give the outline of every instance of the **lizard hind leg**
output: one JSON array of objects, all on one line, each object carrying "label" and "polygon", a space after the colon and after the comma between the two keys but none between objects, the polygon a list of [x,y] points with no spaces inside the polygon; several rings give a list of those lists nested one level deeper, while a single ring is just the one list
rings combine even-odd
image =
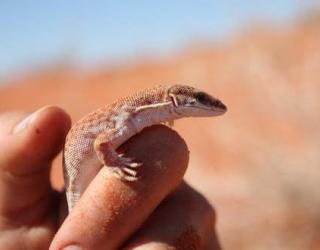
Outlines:
[{"label": "lizard hind leg", "polygon": [[114,176],[124,181],[133,182],[139,180],[138,173],[138,168],[143,164],[141,163],[133,162],[133,159],[131,158],[124,157],[124,154],[118,154],[115,150],[110,141],[102,142],[101,138],[97,137],[94,144],[94,148],[98,158],[102,164],[104,166],[108,167],[113,172]]}]

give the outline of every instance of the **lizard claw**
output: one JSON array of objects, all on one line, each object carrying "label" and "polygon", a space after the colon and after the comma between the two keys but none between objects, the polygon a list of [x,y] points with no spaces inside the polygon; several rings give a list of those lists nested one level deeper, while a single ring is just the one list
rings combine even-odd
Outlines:
[{"label": "lizard claw", "polygon": [[119,154],[118,162],[117,166],[111,167],[113,168],[113,172],[116,177],[122,180],[127,181],[133,182],[138,180],[137,174],[138,176],[137,168],[138,168],[142,165],[144,165],[142,163],[132,162],[134,160],[131,158],[123,157],[124,154]]},{"label": "lizard claw", "polygon": [[143,165],[142,163],[130,162],[132,163],[128,163],[128,167],[133,168],[137,168]]},{"label": "lizard claw", "polygon": [[130,168],[137,168],[141,166],[143,164],[141,163],[133,162],[133,158],[126,157],[122,156],[125,154],[119,154],[120,165],[122,165],[126,166]]},{"label": "lizard claw", "polygon": [[137,173],[137,172],[133,170],[128,168],[115,167],[114,166],[113,171],[114,176],[121,180],[132,182],[136,181],[138,180]]},{"label": "lizard claw", "polygon": [[127,167],[125,167],[123,168],[123,172],[124,172],[130,175],[131,176],[136,176],[137,175],[137,171],[134,170]]},{"label": "lizard claw", "polygon": [[133,160],[133,158],[128,157],[124,157],[124,154],[122,153],[120,154],[118,154],[119,159],[122,163],[126,164],[127,163],[131,163]]}]

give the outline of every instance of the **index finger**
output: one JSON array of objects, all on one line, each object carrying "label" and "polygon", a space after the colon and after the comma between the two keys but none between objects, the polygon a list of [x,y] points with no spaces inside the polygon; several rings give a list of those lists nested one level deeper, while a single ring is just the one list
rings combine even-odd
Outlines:
[{"label": "index finger", "polygon": [[78,249],[113,249],[118,247],[125,242],[128,238],[147,218],[168,193],[170,193],[181,181],[188,163],[188,150],[186,145],[182,138],[174,131],[164,126],[158,125],[145,130],[131,139],[120,148],[126,152],[126,156],[132,157],[143,164],[140,170],[142,174],[141,179],[134,183],[127,183],[113,177],[106,168],[102,168],[83,195],[79,202],[71,214],[67,218],[58,232],[50,249],[60,249],[65,246],[76,245],[82,248]]}]

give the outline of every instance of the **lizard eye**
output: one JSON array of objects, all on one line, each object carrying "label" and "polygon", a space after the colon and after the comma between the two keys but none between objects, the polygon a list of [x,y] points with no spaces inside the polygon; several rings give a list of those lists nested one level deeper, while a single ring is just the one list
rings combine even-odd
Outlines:
[{"label": "lizard eye", "polygon": [[196,104],[196,100],[193,99],[189,101],[189,104],[193,105]]}]

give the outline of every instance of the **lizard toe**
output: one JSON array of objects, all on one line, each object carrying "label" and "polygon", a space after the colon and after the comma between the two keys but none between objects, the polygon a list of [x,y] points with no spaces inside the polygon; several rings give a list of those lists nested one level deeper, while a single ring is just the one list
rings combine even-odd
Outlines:
[{"label": "lizard toe", "polygon": [[137,175],[137,171],[129,168],[128,167],[124,167],[123,169],[123,173],[124,171],[127,175],[128,174],[132,176],[136,176]]},{"label": "lizard toe", "polygon": [[127,165],[127,166],[134,169],[138,168],[144,164],[142,163],[132,162],[128,164]]},{"label": "lizard toe", "polygon": [[138,174],[136,170],[131,169],[127,167],[114,167],[112,168],[113,174],[114,176],[119,179],[123,181],[126,181],[133,182],[138,180],[137,174]]}]

